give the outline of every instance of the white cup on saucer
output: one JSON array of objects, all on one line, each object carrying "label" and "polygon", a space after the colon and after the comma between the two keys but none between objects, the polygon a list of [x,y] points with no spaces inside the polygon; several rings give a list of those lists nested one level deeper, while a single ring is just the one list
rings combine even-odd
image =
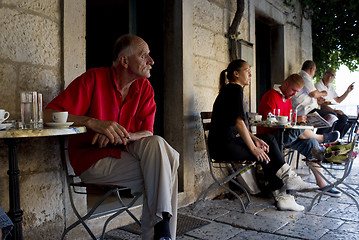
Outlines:
[{"label": "white cup on saucer", "polygon": [[286,124],[288,121],[288,116],[277,116],[277,120],[279,124]]},{"label": "white cup on saucer", "polygon": [[262,115],[254,115],[254,121],[260,122],[261,120],[262,122]]},{"label": "white cup on saucer", "polygon": [[64,112],[55,112],[52,114],[52,118],[55,123],[66,123],[67,121],[68,116],[68,112],[66,111]]},{"label": "white cup on saucer", "polygon": [[10,115],[11,114],[3,109],[0,109],[0,124],[4,121],[8,119]]}]

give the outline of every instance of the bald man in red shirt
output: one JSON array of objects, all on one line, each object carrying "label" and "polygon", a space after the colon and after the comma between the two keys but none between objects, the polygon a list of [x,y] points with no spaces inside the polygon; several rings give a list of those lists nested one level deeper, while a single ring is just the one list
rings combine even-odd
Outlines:
[{"label": "bald man in red shirt", "polygon": [[154,60],[149,55],[150,50],[146,42],[142,39],[133,35],[123,35],[114,44],[113,65],[109,68],[98,68],[89,70],[74,80],[69,86],[47,105],[44,115],[45,122],[52,122],[52,113],[58,111],[68,111],[69,115],[68,120],[78,126],[87,126],[87,133],[69,137],[69,155],[72,167],[85,183],[114,184],[129,187],[135,191],[140,191],[144,193],[142,218],[142,239],[168,240],[176,238],[177,206],[177,187],[178,183],[177,172],[179,161],[179,154],[163,138],[153,135],[153,127],[156,108],[153,88],[148,80]]}]

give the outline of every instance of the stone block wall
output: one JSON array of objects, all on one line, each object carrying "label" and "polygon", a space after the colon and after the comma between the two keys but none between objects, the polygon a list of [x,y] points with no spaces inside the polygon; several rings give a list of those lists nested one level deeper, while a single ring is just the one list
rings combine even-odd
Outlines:
[{"label": "stone block wall", "polygon": [[[209,173],[202,128],[199,113],[202,111],[211,111],[215,99],[218,94],[219,75],[222,70],[226,68],[229,62],[229,42],[226,35],[234,17],[236,9],[236,1],[212,0],[193,0],[193,36],[185,36],[193,39],[193,89],[194,105],[192,111],[197,118],[196,129],[194,132],[194,155],[195,165],[194,169],[195,178],[194,191],[196,196],[205,188],[213,182]],[[256,105],[255,100],[255,96],[250,96],[250,92],[255,94],[256,69],[255,62],[255,18],[258,16],[268,20],[270,24],[274,23],[283,26],[284,32],[284,76],[294,73],[299,72],[302,62],[307,59],[310,59],[312,55],[310,19],[303,18],[300,14],[300,5],[296,4],[296,10],[294,13],[279,0],[246,0],[242,19],[238,30],[240,33],[240,38],[245,40],[254,44],[253,54],[254,64],[252,67],[252,86],[245,87],[245,101],[249,103],[252,107]]]},{"label": "stone block wall", "polygon": [[[59,92],[62,86],[61,59],[61,0],[0,0],[0,9],[0,108],[5,109],[11,113],[10,119],[20,120],[20,91],[37,91],[43,94],[44,106]],[[18,145],[18,154],[20,174],[21,207],[24,211],[23,220],[24,239],[58,239],[63,229],[64,217],[63,196],[63,179],[60,169],[59,146],[57,138],[38,138],[34,139],[24,139]],[[6,172],[8,168],[8,157],[7,146],[0,140],[0,203],[6,212],[9,208],[8,191],[8,176]]]}]

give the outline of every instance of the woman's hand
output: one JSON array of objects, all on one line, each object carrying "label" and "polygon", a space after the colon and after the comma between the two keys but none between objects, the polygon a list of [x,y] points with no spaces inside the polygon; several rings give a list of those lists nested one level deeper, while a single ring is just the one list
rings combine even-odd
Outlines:
[{"label": "woman's hand", "polygon": [[255,144],[255,148],[251,150],[252,152],[256,157],[259,161],[268,163],[269,161],[270,163],[270,159],[269,157],[266,153],[270,152],[269,151],[269,146],[267,143],[260,139],[256,137],[254,137],[253,140]]},{"label": "woman's hand", "polygon": [[269,152],[269,145],[267,143],[260,139],[256,137],[253,140],[255,144],[255,146],[261,149],[267,153]]},{"label": "woman's hand", "polygon": [[269,157],[265,152],[264,150],[259,147],[255,147],[254,149],[251,149],[251,151],[253,154],[259,161],[268,163],[270,162],[270,158]]}]

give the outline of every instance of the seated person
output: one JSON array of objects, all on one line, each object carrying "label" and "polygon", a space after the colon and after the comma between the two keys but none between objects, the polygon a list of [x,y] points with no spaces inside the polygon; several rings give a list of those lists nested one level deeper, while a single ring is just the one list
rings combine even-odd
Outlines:
[{"label": "seated person", "polygon": [[108,184],[126,186],[137,192],[143,192],[142,233],[142,239],[176,239],[177,209],[177,187],[178,183],[177,172],[179,164],[179,155],[163,138],[153,135],[153,128],[156,106],[154,99],[154,91],[148,79],[154,61],[149,54],[149,48],[146,42],[139,37],[132,35],[122,35],[115,43],[113,53],[113,66],[106,68],[98,68],[89,70],[74,80],[67,88],[48,104],[44,113],[45,122],[51,121],[51,116],[54,111],[69,111],[69,120],[78,126],[87,126],[87,133],[69,137],[69,155],[71,164],[77,174],[85,183]]},{"label": "seated person", "polygon": [[0,206],[0,240],[2,240],[6,239],[7,235],[9,234],[13,227],[13,223],[12,222],[5,212],[4,212],[2,208]]},{"label": "seated person", "polygon": [[[283,147],[289,147],[297,151],[309,159],[314,158],[322,158],[325,156],[321,152],[325,151],[319,145],[319,143],[327,143],[336,142],[339,138],[339,131],[321,134],[315,134],[311,129],[287,129],[283,134]],[[288,116],[288,120],[290,117],[290,113],[292,109],[291,99],[296,93],[300,91],[303,86],[303,82],[302,77],[298,74],[292,74],[284,81],[282,85],[274,85],[273,89],[270,90],[265,93],[260,101],[258,113],[265,117],[266,117],[268,113],[273,111],[273,109],[279,109],[282,116]],[[257,131],[259,134],[272,133],[277,139],[279,141],[281,134],[279,130],[274,128],[261,127],[257,127]],[[320,190],[326,188],[327,183],[317,172],[313,172]],[[335,197],[341,197],[341,192],[332,189],[324,194],[326,194]],[[298,122],[305,122],[305,116],[299,116]],[[317,164],[311,163],[313,165],[319,167]],[[321,168],[317,169],[322,172]]]},{"label": "seated person", "polygon": [[343,101],[354,88],[353,84],[349,85],[347,89],[344,94],[339,97],[339,96],[335,90],[333,85],[332,82],[334,81],[335,77],[335,70],[331,68],[328,68],[324,74],[322,79],[315,84],[315,88],[316,87],[318,91],[326,91],[328,94],[324,97],[325,101],[325,102],[321,104],[321,109],[326,110],[331,112],[337,116],[338,120],[334,128],[340,132],[340,137],[342,138],[348,130],[350,128],[350,124],[346,121],[348,121],[348,117],[340,110],[335,110],[329,106],[328,105],[335,101],[335,102],[340,103]]},{"label": "seated person", "polygon": [[[213,159],[240,162],[245,160],[254,159],[263,165],[264,174],[270,182],[268,188],[272,192],[277,204],[278,210],[283,210],[304,211],[304,206],[297,204],[293,196],[286,194],[286,190],[296,190],[298,191],[312,189],[317,187],[303,181],[284,161],[282,154],[274,137],[268,134],[258,135],[253,135],[248,129],[246,115],[244,111],[243,96],[243,88],[249,84],[251,79],[251,72],[250,65],[242,59],[232,61],[227,68],[220,73],[220,90],[213,106],[211,125],[208,142],[210,155]],[[229,81],[226,85],[225,78]]]},{"label": "seated person", "polygon": [[[292,106],[297,112],[297,116],[304,116],[310,113],[316,112],[325,119],[328,119],[330,113],[334,117],[336,116],[332,112],[322,109],[318,109],[318,101],[321,102],[326,95],[327,97],[327,91],[318,91],[315,87],[313,82],[313,78],[315,74],[316,70],[316,66],[314,62],[310,60],[308,60],[303,63],[301,72],[298,74],[302,77],[304,84],[303,88],[292,98]],[[317,133],[321,133],[328,132],[332,131],[333,126],[326,128],[321,128],[317,130]],[[336,123],[340,125],[342,123]]]}]

